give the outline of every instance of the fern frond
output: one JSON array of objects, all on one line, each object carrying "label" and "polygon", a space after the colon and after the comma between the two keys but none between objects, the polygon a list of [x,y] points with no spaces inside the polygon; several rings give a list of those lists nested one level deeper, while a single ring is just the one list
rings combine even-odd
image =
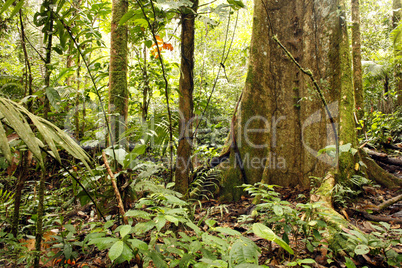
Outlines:
[{"label": "fern frond", "polygon": [[6,190],[1,188],[0,191],[0,203],[4,204],[5,203],[9,202],[10,201],[14,198],[15,193]]},{"label": "fern frond", "polygon": [[206,167],[202,167],[195,171],[192,176],[194,181],[190,184],[189,191],[189,198],[192,199],[204,198],[208,199],[208,196],[213,196],[213,192],[219,187],[219,179],[221,175],[221,171],[217,169],[213,169]]}]

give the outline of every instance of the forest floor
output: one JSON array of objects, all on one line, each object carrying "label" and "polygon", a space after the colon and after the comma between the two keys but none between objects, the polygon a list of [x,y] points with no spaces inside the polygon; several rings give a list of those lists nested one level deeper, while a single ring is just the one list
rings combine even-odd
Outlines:
[{"label": "forest floor", "polygon": [[[196,222],[202,222],[206,219],[213,219],[219,227],[226,227],[238,231],[256,243],[261,250],[258,263],[272,267],[289,267],[281,264],[285,260],[291,261],[295,259],[277,245],[254,235],[250,230],[251,223],[263,221],[261,215],[252,215],[255,207],[252,203],[252,197],[244,196],[237,202],[223,203],[213,199],[205,200],[193,203],[196,208],[194,215]],[[401,189],[393,190],[383,188],[379,186],[364,186],[360,196],[342,208],[335,208],[338,212],[365,234],[369,234],[377,231],[375,222],[384,221],[389,223],[389,228],[393,230],[402,229],[402,202],[400,201],[380,211],[369,214],[366,212],[386,201],[401,194]],[[312,251],[308,249],[303,241],[304,237],[297,238],[289,236],[290,245],[297,253],[297,260],[312,259],[317,262],[310,267],[346,267],[344,259],[338,261],[335,257],[329,265],[328,262],[327,250],[323,244]],[[88,267],[112,267],[106,250],[102,251],[96,249],[84,254],[80,254],[73,265],[68,267],[83,267],[84,263]],[[297,187],[292,188],[275,188],[281,200],[289,202],[291,207],[296,208],[297,204],[309,202],[310,192]],[[66,219],[73,225],[78,224],[83,221],[88,222],[95,221],[93,205],[74,209],[74,213],[67,215]],[[384,255],[384,251],[375,256],[367,254],[354,258],[354,264],[358,267],[387,267],[384,258],[379,258],[380,254]],[[42,263],[43,267],[55,267],[58,263],[50,259],[47,263]],[[391,246],[397,253],[402,254],[402,243]],[[115,267],[141,267],[133,264],[122,264]],[[394,175],[401,176],[402,170],[393,170]],[[89,230],[81,230],[80,237],[84,237]],[[375,221],[367,217],[371,215],[377,217]],[[385,232],[383,240],[390,239]],[[200,228],[208,228],[205,224],[201,224]],[[3,267],[14,267],[7,265]]]},{"label": "forest floor", "polygon": [[[269,267],[289,267],[284,265],[280,265],[285,257],[291,260],[290,256],[282,250],[279,246],[264,239],[257,237],[253,234],[248,232],[250,228],[250,223],[257,222],[261,220],[258,216],[243,222],[238,221],[244,215],[250,215],[255,207],[252,203],[253,198],[242,196],[241,200],[237,202],[223,203],[213,199],[202,201],[202,206],[199,206],[195,212],[195,222],[205,219],[214,219],[219,227],[227,227],[238,231],[255,242],[261,248],[261,254],[259,258],[259,264],[263,264]],[[371,221],[365,218],[359,211],[364,211],[380,204],[384,201],[396,196],[400,194],[400,190],[392,190],[368,186],[363,188],[365,191],[352,204],[338,211],[363,232],[367,234],[376,231]],[[346,267],[344,259],[337,261],[336,259],[329,265],[327,262],[327,257],[322,247],[310,252],[302,241],[303,237],[299,237],[296,246],[293,238],[289,236],[290,240],[290,246],[298,251],[298,259],[314,259],[317,263],[310,267]],[[280,195],[281,199],[290,202],[294,208],[299,203],[303,203],[308,200],[310,192],[297,188],[279,188],[275,189]],[[386,218],[392,217],[396,219],[389,222],[391,229],[402,229],[401,225],[402,217],[402,203],[399,202],[376,214],[376,216]],[[94,251],[92,256],[85,256],[85,263],[92,267],[110,267],[110,261],[105,251]],[[379,256],[366,255],[359,259],[354,260],[357,267],[385,267],[382,259],[375,259]],[[392,247],[397,253],[402,254],[402,244]],[[81,220],[84,214],[89,218],[89,212],[79,212]],[[116,267],[139,267],[128,265],[120,265]],[[78,258],[76,263],[80,263],[80,258]]]},{"label": "forest floor", "polygon": [[[372,208],[400,194],[400,190],[392,190],[380,188],[369,187],[365,187],[365,192],[348,207],[338,210],[349,221],[363,232],[367,234],[376,231],[370,220],[366,219],[360,211]],[[203,210],[197,213],[197,218],[203,217],[207,211],[214,211],[208,215],[213,218],[223,227],[228,227],[246,233],[247,229],[243,228],[244,224],[238,222],[239,215],[248,214],[251,212],[254,206],[250,197],[243,197],[242,201],[224,204],[211,200],[203,203]],[[273,267],[289,267],[278,263],[283,259],[283,250],[274,243],[269,251],[270,244],[267,240],[257,237],[252,234],[248,237],[255,242],[261,249],[261,255],[259,258],[259,264],[264,264]],[[294,239],[289,236],[290,245],[293,249],[297,248],[298,254],[298,259],[313,258],[317,263],[311,267],[345,267],[343,260],[338,262],[336,260],[330,265],[327,264],[327,259],[322,249],[317,249],[311,252],[307,249],[302,241],[304,237],[299,237],[296,247]],[[395,221],[389,221],[390,229],[402,229],[402,202],[399,202],[375,215],[380,219],[395,218]],[[300,196],[308,196],[310,192],[296,188],[276,188],[275,190],[281,194],[281,199],[291,203],[295,208],[298,203],[305,201],[300,200]],[[359,261],[354,262],[359,267],[386,267],[378,264],[384,260],[376,260],[376,256],[366,256]],[[402,255],[402,244],[400,244],[393,249]],[[260,222],[257,216],[253,221]]]}]

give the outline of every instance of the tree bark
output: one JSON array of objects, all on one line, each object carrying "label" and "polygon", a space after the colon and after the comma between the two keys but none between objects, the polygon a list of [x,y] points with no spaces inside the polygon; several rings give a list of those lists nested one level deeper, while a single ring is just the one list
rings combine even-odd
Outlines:
[{"label": "tree bark", "polygon": [[[272,38],[274,34],[301,65],[311,70],[323,91],[331,112],[336,118],[341,85],[341,53],[339,49],[341,38],[339,17],[337,13],[338,1],[285,0],[278,2],[274,0],[256,0],[254,8],[254,21],[250,52],[249,67],[241,106],[234,123],[234,131],[247,178],[251,184],[261,180],[265,183],[286,186],[300,185],[305,188],[309,187],[309,176],[321,176],[334,167],[334,161],[324,154],[317,158],[317,152],[328,145],[334,144],[334,134],[318,97],[314,92],[309,77],[305,76],[286,55]],[[240,171],[235,160],[235,155],[232,151],[229,163],[221,167],[226,170],[223,180],[222,194],[224,199],[239,199],[241,192],[234,190],[234,186],[241,184]]]},{"label": "tree bark", "polygon": [[[12,234],[16,239],[18,234],[19,216],[19,212],[22,192],[25,181],[27,178],[27,171],[29,163],[28,156],[29,152],[21,152],[21,171],[18,176],[18,181],[15,192],[14,201],[14,210],[11,229],[12,229]],[[25,34],[23,18],[22,9],[19,10],[20,29],[21,41],[21,45],[23,50],[26,67],[26,71],[27,81],[25,86],[29,90],[25,90],[24,98],[27,94],[32,95],[33,94],[32,83],[33,79],[32,77],[31,66],[28,55],[26,47],[25,38],[26,38]],[[31,99],[28,103],[28,110],[32,113],[33,106],[33,102]]]},{"label": "tree bark", "polygon": [[[339,33],[336,38],[340,40],[337,48],[334,48],[339,51],[335,56],[341,66],[333,65],[332,67],[335,72],[339,71],[340,73],[335,85],[331,90],[339,90],[339,145],[351,144],[353,148],[357,148],[357,137],[354,114],[355,108],[355,98],[354,94],[351,55],[349,45],[349,41],[346,22],[346,0],[340,0],[339,3],[340,7],[338,20],[339,26]],[[356,160],[354,156],[350,153],[341,153],[339,157],[339,165],[337,181],[345,181],[351,178],[351,177],[356,171],[354,167]]]},{"label": "tree bark", "polygon": [[191,165],[192,141],[192,122],[191,122],[193,115],[193,95],[194,83],[193,79],[194,59],[194,45],[195,23],[195,15],[198,5],[198,0],[192,0],[193,6],[190,8],[183,8],[181,18],[182,29],[181,36],[181,68],[179,84],[180,95],[179,98],[180,123],[179,130],[179,141],[177,151],[177,155],[175,175],[175,186],[177,191],[183,194],[186,194],[189,186],[189,177]]},{"label": "tree bark", "polygon": [[[51,8],[49,6],[49,15],[50,17],[48,27],[48,41],[46,49],[45,66],[45,95],[46,95],[43,110],[45,119],[48,119],[48,114],[50,111],[50,103],[46,93],[48,91],[46,90],[50,85],[50,80],[51,70],[49,64],[50,66],[51,60],[52,45],[53,29],[53,12]],[[47,27],[47,25],[44,26]]]},{"label": "tree bark", "polygon": [[42,169],[41,176],[39,181],[38,194],[38,204],[37,213],[36,226],[35,247],[35,251],[34,266],[35,268],[39,268],[40,262],[41,249],[43,233],[43,226],[44,204],[44,198],[45,184],[46,178],[44,169]]},{"label": "tree bark", "polygon": [[397,178],[399,177],[394,176],[383,169],[370,157],[369,157],[365,151],[361,149],[359,152],[360,157],[363,162],[367,167],[367,172],[368,178],[373,180],[385,187],[390,188],[397,188],[402,186],[402,179]]},{"label": "tree bark", "polygon": [[142,115],[142,123],[145,123],[147,119],[148,113],[149,101],[150,89],[149,82],[149,78],[147,68],[147,48],[145,44],[144,43],[143,54],[143,66],[144,66],[142,71],[143,73],[143,84],[144,82],[143,89],[143,100],[141,109]]},{"label": "tree bark", "polygon": [[102,157],[111,180],[115,195],[117,205],[120,213],[122,217],[123,221],[124,224],[128,224],[128,220],[126,215],[125,217],[125,211],[123,203],[121,197],[116,181],[115,177],[108,163],[106,154],[103,150],[102,155]]},{"label": "tree bark", "polygon": [[364,96],[362,75],[361,52],[361,44],[360,21],[360,5],[359,0],[351,0],[352,10],[352,22],[353,20],[352,35],[353,69],[353,78],[355,95],[355,99],[358,118],[360,118],[363,114],[364,100]]},{"label": "tree bark", "polygon": [[[397,102],[396,104],[397,108],[402,106],[402,74],[401,67],[402,69],[402,64],[401,60],[398,60],[395,65],[395,76],[397,80],[397,89],[398,97]],[[393,0],[393,17],[392,15],[393,28],[397,27],[402,17],[402,0]]]},{"label": "tree bark", "polygon": [[[119,25],[119,21],[128,10],[128,2],[125,0],[112,0],[111,40],[109,74],[109,108],[112,137],[110,144],[112,145],[119,141],[119,138],[126,128],[126,122],[128,114],[128,98],[127,75],[127,54],[128,50],[127,43],[127,25]],[[125,145],[123,141],[119,144]]]}]

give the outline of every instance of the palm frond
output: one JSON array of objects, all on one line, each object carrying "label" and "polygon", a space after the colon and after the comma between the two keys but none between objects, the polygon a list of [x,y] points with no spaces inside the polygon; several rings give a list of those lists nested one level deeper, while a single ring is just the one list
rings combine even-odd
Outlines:
[{"label": "palm frond", "polygon": [[[4,156],[10,164],[11,162],[11,151],[7,139],[6,132],[4,128],[4,124],[13,129],[33,154],[43,168],[44,166],[43,158],[40,150],[46,150],[48,147],[52,156],[61,164],[61,159],[59,155],[57,146],[65,150],[75,158],[83,162],[83,163],[90,171],[89,158],[85,151],[69,136],[62,130],[50,122],[42,118],[31,113],[24,107],[20,104],[8,99],[0,97],[0,148]],[[29,124],[27,118],[31,121],[33,126],[37,129],[39,135],[36,135]]]}]

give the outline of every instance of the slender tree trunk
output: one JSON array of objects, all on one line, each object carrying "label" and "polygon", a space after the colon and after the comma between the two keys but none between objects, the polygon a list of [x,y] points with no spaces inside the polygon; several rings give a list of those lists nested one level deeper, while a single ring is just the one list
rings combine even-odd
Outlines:
[{"label": "slender tree trunk", "polygon": [[[36,250],[34,262],[34,267],[39,268],[41,249],[42,240],[43,234],[43,225],[44,203],[45,177],[45,171],[43,168],[41,176],[39,183],[38,196],[37,220],[36,222],[36,233],[35,250]],[[51,71],[50,67],[51,59],[52,46],[53,16],[53,11],[50,5],[48,10],[50,18],[48,31],[49,29],[48,41],[46,50],[45,67],[45,84],[46,90],[50,85],[50,79]],[[44,118],[48,120],[48,114],[50,111],[50,105],[49,100],[46,96],[44,107]]]},{"label": "slender tree trunk", "polygon": [[41,247],[43,234],[43,224],[44,206],[44,202],[45,180],[45,170],[42,170],[42,172],[39,183],[38,194],[38,203],[37,216],[36,225],[35,250],[36,250],[34,262],[34,266],[35,268],[39,268],[41,251]]},{"label": "slender tree trunk", "polygon": [[[18,181],[15,192],[14,201],[14,211],[12,223],[12,228],[11,226],[13,237],[17,238],[18,233],[19,217],[19,213],[21,198],[22,191],[25,181],[27,177],[28,162],[28,152],[23,152],[21,155],[21,159],[20,164],[22,169],[18,177]],[[33,94],[32,87],[32,76],[31,67],[26,47],[24,25],[23,20],[22,9],[20,9],[19,12],[20,26],[21,44],[24,54],[24,58],[26,66],[27,77],[26,88],[29,90],[25,90],[25,96],[28,91],[29,96]],[[32,106],[33,102],[29,100],[28,105],[28,110],[32,113]]]},{"label": "slender tree trunk", "polygon": [[[347,30],[345,9],[346,11],[346,0],[340,0],[339,24],[339,33],[337,38],[339,38],[339,53],[337,55],[339,62],[339,79],[336,83],[338,84],[332,89],[334,90],[339,89],[339,121],[340,119],[339,127],[339,144],[342,145],[350,143],[353,148],[357,148],[357,138],[354,114],[355,108],[355,92],[353,86],[353,80],[351,56],[349,45],[349,39]],[[338,180],[348,180],[355,172],[354,167],[355,163],[353,155],[349,153],[342,153],[339,157],[339,176]],[[333,67],[335,71],[336,66]]]},{"label": "slender tree trunk", "polygon": [[[24,60],[26,65],[27,73],[27,81],[25,87],[29,90],[25,90],[25,94],[24,97],[26,96],[26,92],[29,95],[33,95],[32,82],[33,81],[31,68],[31,64],[29,60],[29,58],[26,47],[26,43],[25,39],[26,39],[25,33],[25,29],[23,19],[22,9],[20,9],[19,12],[20,25],[21,43],[24,55]],[[33,100],[28,101],[28,109],[31,113],[32,112],[33,104]]]},{"label": "slender tree trunk", "polygon": [[[45,83],[46,91],[47,93],[47,89],[50,85],[50,80],[51,70],[49,64],[50,66],[51,60],[52,45],[53,29],[53,12],[51,8],[49,6],[50,17],[49,26],[49,30],[48,41],[46,49],[45,68]],[[46,96],[44,104],[44,118],[48,120],[48,114],[50,111],[50,103],[48,98],[46,94]]]},{"label": "slender tree trunk", "polygon": [[75,107],[74,121],[75,125],[75,136],[77,140],[80,140],[81,136],[80,129],[80,119],[79,115],[80,107],[80,100],[81,96],[80,87],[81,82],[80,81],[80,55],[77,55],[76,83],[76,88]]},{"label": "slender tree trunk", "polygon": [[124,131],[126,127],[126,122],[128,114],[128,99],[127,76],[127,54],[128,50],[127,43],[127,25],[119,25],[119,21],[128,10],[128,2],[125,0],[113,0],[112,5],[111,41],[109,75],[109,112],[111,115],[111,123],[112,139],[111,144],[115,144],[118,140],[120,136]]},{"label": "slender tree trunk", "polygon": [[[402,61],[398,60],[395,65],[395,76],[397,80],[397,91],[398,97],[396,105],[396,107],[401,107],[402,105]],[[393,15],[392,19],[393,23],[393,28],[397,27],[402,17],[402,0],[393,0]]]},{"label": "slender tree trunk", "polygon": [[149,82],[149,78],[147,70],[147,49],[146,45],[144,45],[143,52],[143,64],[144,66],[142,72],[143,70],[143,80],[144,84],[143,89],[143,99],[141,111],[142,111],[142,122],[145,123],[147,119],[148,112],[149,98],[148,96],[150,92]]},{"label": "slender tree trunk", "polygon": [[194,83],[193,79],[194,59],[194,44],[195,22],[195,15],[198,5],[198,0],[192,0],[193,5],[192,8],[188,8],[182,13],[181,18],[182,29],[181,36],[181,67],[179,87],[180,92],[179,101],[180,120],[179,133],[179,141],[177,151],[177,155],[175,177],[176,190],[182,194],[186,194],[188,190],[192,148],[192,126],[191,122],[193,115],[193,97]]},{"label": "slender tree trunk", "polygon": [[361,54],[361,44],[360,21],[360,7],[359,0],[351,0],[352,10],[352,19],[353,23],[352,32],[353,69],[353,77],[355,96],[356,105],[358,118],[360,119],[363,114],[364,100],[364,96],[362,75]]}]

